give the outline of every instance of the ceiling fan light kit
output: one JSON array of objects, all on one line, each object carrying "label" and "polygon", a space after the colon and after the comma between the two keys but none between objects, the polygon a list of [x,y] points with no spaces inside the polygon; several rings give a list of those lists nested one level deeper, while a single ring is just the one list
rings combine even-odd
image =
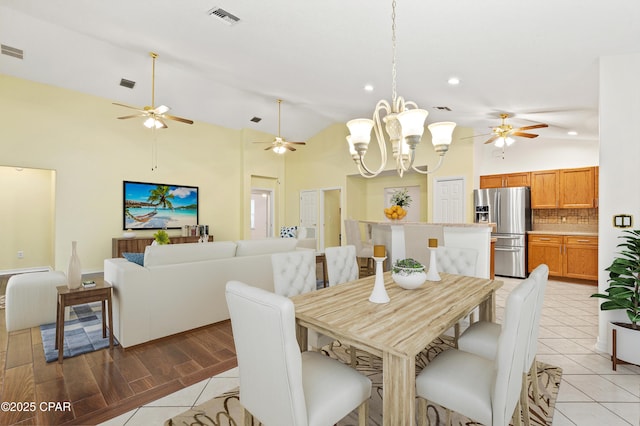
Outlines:
[{"label": "ceiling fan light kit", "polygon": [[[422,174],[432,173],[439,169],[452,141],[452,133],[457,123],[451,122],[434,123],[428,126],[432,136],[432,143],[436,152],[439,156],[439,160],[435,168],[428,170],[422,170],[414,166],[416,147],[420,141],[424,131],[424,126],[428,111],[419,108],[415,102],[405,101],[403,97],[397,96],[396,85],[396,47],[395,18],[396,1],[392,0],[392,102],[381,100],[377,102],[373,115],[373,119],[354,119],[347,123],[350,134],[347,138],[350,155],[357,166],[359,172],[363,177],[370,178],[377,176],[384,170],[387,162],[387,142],[382,128],[383,123],[392,148],[392,154],[395,160],[397,173],[401,178],[406,171],[413,170]],[[366,165],[364,160],[371,138],[373,128],[378,144],[381,158],[381,165],[374,171]]]},{"label": "ceiling fan light kit", "polygon": [[280,135],[280,125],[281,107],[282,99],[277,99],[278,107],[278,134],[273,141],[269,142],[253,142],[256,143],[268,143],[272,145],[264,149],[267,150],[272,150],[274,153],[282,155],[288,150],[293,151],[297,151],[292,145],[306,145],[306,142],[297,142],[287,141],[282,137]]},{"label": "ceiling fan light kit", "polygon": [[515,141],[514,137],[535,138],[539,135],[523,131],[529,130],[548,127],[548,125],[543,123],[517,128],[514,129],[512,125],[506,123],[506,119],[510,116],[504,112],[500,114],[501,121],[500,125],[492,129],[492,136],[484,143],[487,144],[494,143],[495,147],[500,148],[510,147]]},{"label": "ceiling fan light kit", "polygon": [[152,59],[152,81],[151,104],[152,105],[139,108],[119,103],[112,103],[115,105],[121,106],[132,109],[137,110],[139,114],[117,117],[119,119],[126,119],[139,117],[146,118],[143,124],[146,127],[152,129],[160,129],[168,127],[164,120],[168,119],[181,122],[188,124],[193,124],[192,120],[171,115],[166,114],[170,109],[167,105],[161,105],[155,108],[155,62],[158,56],[158,54],[154,52],[149,52]]}]

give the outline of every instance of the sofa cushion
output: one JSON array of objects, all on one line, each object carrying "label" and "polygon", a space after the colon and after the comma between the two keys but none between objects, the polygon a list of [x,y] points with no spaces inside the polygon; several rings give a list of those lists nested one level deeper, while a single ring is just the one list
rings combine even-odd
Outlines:
[{"label": "sofa cushion", "polygon": [[129,261],[137,264],[141,266],[144,266],[144,253],[135,253],[123,252],[122,255],[125,259]]},{"label": "sofa cushion", "polygon": [[245,240],[237,241],[237,245],[236,256],[239,257],[283,252],[295,250],[298,241],[294,238],[271,238],[273,239]]},{"label": "sofa cushion", "polygon": [[236,243],[229,241],[219,241],[221,242],[201,243],[169,244],[167,245],[152,245],[146,247],[144,257],[144,266],[148,267],[162,265],[167,265],[233,257],[236,252]]}]

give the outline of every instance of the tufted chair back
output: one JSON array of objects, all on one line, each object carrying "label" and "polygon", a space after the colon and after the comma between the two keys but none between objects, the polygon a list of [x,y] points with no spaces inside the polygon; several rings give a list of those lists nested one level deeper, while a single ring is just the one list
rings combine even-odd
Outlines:
[{"label": "tufted chair back", "polygon": [[478,256],[478,252],[476,249],[439,246],[436,251],[437,265],[437,269],[442,272],[470,276],[476,276],[476,267]]},{"label": "tufted chair back", "polygon": [[311,250],[297,250],[295,251],[271,254],[274,283],[274,290],[276,294],[288,297],[309,292],[316,289],[315,253]]},{"label": "tufted chair back", "polygon": [[327,263],[327,269],[329,286],[332,286],[357,279],[359,276],[359,267],[356,258],[356,251],[355,247],[351,245],[346,245],[348,246],[330,247],[325,249],[325,255]]}]

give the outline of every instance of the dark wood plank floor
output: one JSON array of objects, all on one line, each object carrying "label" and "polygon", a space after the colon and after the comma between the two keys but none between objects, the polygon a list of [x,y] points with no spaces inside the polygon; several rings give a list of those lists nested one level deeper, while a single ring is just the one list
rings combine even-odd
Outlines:
[{"label": "dark wood plank floor", "polygon": [[[97,424],[164,396],[237,366],[230,321],[226,321],[123,351],[119,346],[111,351],[107,349],[65,359],[63,364],[45,362],[39,327],[6,333],[4,310],[0,312],[0,362],[3,367],[0,373],[0,402],[35,403],[35,412],[28,405],[28,411],[14,412],[0,410],[0,425],[50,425]],[[42,402],[70,402],[70,410],[50,411],[39,409]]]}]

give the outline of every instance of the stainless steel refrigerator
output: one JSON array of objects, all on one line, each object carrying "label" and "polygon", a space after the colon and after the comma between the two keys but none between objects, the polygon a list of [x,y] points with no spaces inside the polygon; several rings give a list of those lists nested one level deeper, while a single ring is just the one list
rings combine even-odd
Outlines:
[{"label": "stainless steel refrigerator", "polygon": [[486,222],[496,224],[496,229],[491,235],[497,239],[495,247],[495,275],[524,278],[527,274],[527,231],[531,230],[530,187],[513,187],[511,188],[502,188],[480,189],[474,190],[474,200],[475,222],[479,223]]}]

